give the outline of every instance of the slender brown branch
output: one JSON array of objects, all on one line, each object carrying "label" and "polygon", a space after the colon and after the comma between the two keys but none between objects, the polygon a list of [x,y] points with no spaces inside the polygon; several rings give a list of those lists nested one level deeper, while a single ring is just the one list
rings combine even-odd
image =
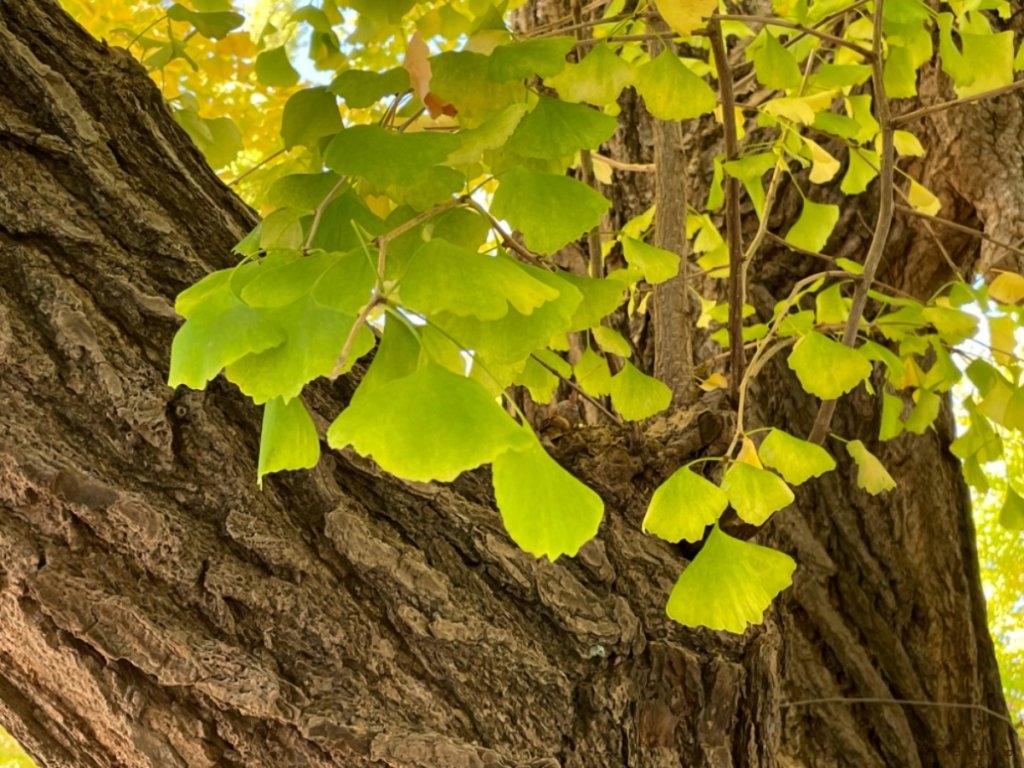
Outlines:
[{"label": "slender brown branch", "polygon": [[754,15],[732,14],[719,14],[716,18],[726,21],[733,21],[789,28],[800,32],[805,36],[812,36],[835,45],[848,48],[860,54],[870,61],[874,55],[872,51],[858,44],[820,30],[784,20],[776,17],[767,17]]},{"label": "slender brown branch", "polygon": [[466,204],[476,210],[488,220],[493,231],[497,234],[501,241],[501,245],[510,249],[524,261],[539,268],[551,271],[551,265],[519,243],[485,207],[472,198],[465,199]]},{"label": "slender brown branch", "polygon": [[565,377],[534,354],[531,354],[531,358],[540,365],[561,380],[615,424],[622,425],[623,421],[620,417],[603,405],[598,398],[593,397],[587,393],[573,380]]},{"label": "slender brown branch", "polygon": [[[879,210],[873,235],[864,264],[864,269],[858,280],[851,303],[851,308],[842,340],[843,345],[854,346],[860,321],[866,307],[869,291],[884,253],[894,215],[894,172],[895,166],[894,127],[884,83],[884,65],[882,53],[883,35],[883,9],[885,0],[876,0],[874,11],[873,34],[872,82],[877,118],[880,127],[882,143],[879,174]],[[824,442],[837,404],[837,400],[826,400],[821,403],[808,440],[820,444]]]},{"label": "slender brown branch", "polygon": [[283,148],[264,158],[256,164],[232,180],[226,183],[229,187],[234,186],[281,155],[285,154],[288,150]]},{"label": "slender brown branch", "polygon": [[653,172],[657,169],[654,163],[643,163],[643,164],[623,162],[597,153],[592,153],[592,158],[601,162],[616,170],[621,170],[626,172],[647,173]]},{"label": "slender brown branch", "polygon": [[1024,258],[1024,250],[1016,245],[1010,244],[993,237],[985,232],[947,219],[922,212],[908,206],[896,204],[894,209],[901,213],[924,219],[944,227],[987,241],[1016,255]]},{"label": "slender brown branch", "polygon": [[[738,398],[745,364],[745,355],[742,338],[742,311],[744,302],[742,272],[743,268],[742,219],[739,196],[739,181],[734,176],[726,174],[724,191],[726,211],[725,220],[729,257],[728,301],[729,305],[728,331],[731,354],[730,359],[730,396],[735,403]],[[712,53],[719,83],[726,163],[735,160],[739,157],[738,136],[735,115],[735,102],[733,76],[729,63],[720,21],[717,15],[710,20],[709,31]]]},{"label": "slender brown branch", "polygon": [[1004,95],[1024,88],[1024,80],[1019,80],[1007,85],[962,98],[955,99],[927,106],[893,118],[893,125],[898,126],[924,116],[955,107]]}]

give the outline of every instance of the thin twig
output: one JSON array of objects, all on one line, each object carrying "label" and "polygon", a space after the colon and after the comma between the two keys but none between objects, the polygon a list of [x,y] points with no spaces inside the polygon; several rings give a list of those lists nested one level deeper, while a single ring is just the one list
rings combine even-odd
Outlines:
[{"label": "thin twig", "polygon": [[348,176],[342,175],[337,182],[316,207],[308,235],[302,249],[304,253],[308,253],[311,247],[321,223],[324,212],[327,207],[335,198],[338,193],[348,182]]},{"label": "thin twig", "polygon": [[655,171],[656,167],[654,163],[645,163],[641,164],[624,162],[614,159],[598,153],[592,153],[592,159],[605,164],[614,169],[628,172],[647,173]]},{"label": "thin twig", "polygon": [[565,377],[534,354],[531,354],[531,358],[540,365],[565,383],[615,424],[622,425],[624,421],[613,412],[604,406],[598,398],[593,397],[587,393],[574,381],[570,378]]},{"label": "thin twig", "polygon": [[343,372],[357,335],[367,321],[371,312],[382,303],[386,303],[386,299],[379,293],[375,291],[373,297],[362,309],[355,320],[347,335],[338,358],[329,377],[332,382]]},{"label": "thin twig", "polygon": [[895,210],[902,213],[924,219],[953,230],[987,241],[1016,255],[1024,257],[1024,249],[997,239],[983,231],[972,228],[947,219],[922,212],[908,206],[896,204]]},{"label": "thin twig", "polygon": [[717,18],[724,21],[734,21],[788,28],[801,32],[803,36],[813,36],[827,42],[853,50],[866,58],[870,61],[874,56],[873,52],[857,44],[831,34],[809,27],[800,24],[789,22],[779,18],[737,14],[719,14]]},{"label": "thin twig", "polygon": [[[724,191],[726,211],[725,220],[729,254],[728,308],[728,334],[731,353],[730,364],[729,392],[733,403],[737,401],[745,363],[745,355],[742,339],[742,310],[744,301],[742,276],[744,252],[742,240],[742,218],[739,196],[739,179],[727,174]],[[720,21],[716,14],[709,26],[710,41],[719,84],[726,163],[738,159],[738,134],[735,117],[735,102],[733,76],[730,68]]]},{"label": "thin twig", "polygon": [[829,697],[827,698],[808,699],[796,701],[782,702],[780,708],[836,703],[847,704],[874,704],[965,709],[980,711],[1007,723],[1013,728],[1014,723],[1006,716],[983,705],[971,703],[947,702],[939,702],[920,700],[894,699],[871,697]]},{"label": "thin twig", "polygon": [[472,198],[468,198],[465,203],[476,210],[488,220],[492,229],[500,238],[502,246],[509,248],[517,254],[523,261],[547,271],[551,271],[551,265],[529,250],[515,239],[490,212],[489,210]]},{"label": "thin twig", "polygon": [[[894,214],[894,171],[895,165],[894,128],[884,82],[884,66],[882,53],[883,37],[883,9],[885,0],[876,0],[874,11],[872,83],[878,123],[880,127],[882,143],[880,166],[879,210],[873,235],[864,264],[864,269],[860,276],[852,298],[850,312],[842,340],[843,344],[850,347],[854,346],[861,317],[864,312],[875,275],[883,257]],[[808,438],[812,442],[820,444],[824,442],[838,401],[832,399],[821,402],[812,430]]]},{"label": "thin twig", "polygon": [[283,148],[266,157],[255,165],[244,172],[231,181],[227,182],[227,186],[231,187],[237,184],[267,164],[288,151],[287,149]]},{"label": "thin twig", "polygon": [[955,107],[997,97],[1024,88],[1024,79],[1010,84],[966,97],[951,100],[927,106],[893,118],[893,125],[898,126],[924,116]]}]

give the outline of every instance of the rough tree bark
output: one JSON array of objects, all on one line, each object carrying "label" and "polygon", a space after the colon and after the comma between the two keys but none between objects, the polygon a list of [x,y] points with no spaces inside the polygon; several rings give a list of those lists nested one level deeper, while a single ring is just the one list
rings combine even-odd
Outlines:
[{"label": "rough tree bark", "polygon": [[[966,492],[948,447],[950,427],[878,449],[901,486],[879,500],[856,491],[849,465],[808,489],[759,536],[794,553],[800,564],[794,587],[761,627],[737,637],[676,627],[663,616],[664,599],[686,559],[677,549],[640,534],[638,523],[651,490],[688,456],[722,451],[734,416],[710,401],[632,432],[596,428],[563,437],[556,447],[563,462],[602,493],[610,509],[600,535],[575,561],[539,562],[515,549],[502,529],[481,472],[447,486],[398,482],[352,454],[328,456],[316,471],[270,479],[263,494],[254,488],[259,416],[231,387],[216,381],[207,392],[171,391],[164,385],[176,293],[206,272],[230,264],[229,249],[254,222],[251,213],[219,183],[171,120],[143,70],[124,53],[91,40],[49,0],[0,0],[0,526],[0,720],[45,766],[147,768],[219,766],[953,766],[978,764],[952,749],[1010,750],[1014,740],[1007,724],[978,710],[798,702],[837,695],[972,703],[1005,713],[987,632]],[[781,366],[757,388],[755,418],[806,434],[815,407]],[[965,220],[984,208],[961,176],[970,164],[946,152],[927,172]],[[862,397],[841,405],[836,430],[874,446],[875,404]],[[764,299],[809,268],[801,261],[769,254],[752,290]],[[349,393],[343,382],[309,396],[322,421],[336,412]],[[639,162],[651,159],[643,125],[624,129]],[[920,233],[905,226],[895,242],[925,259]],[[624,207],[646,195],[614,187]],[[910,288],[920,275],[893,267]],[[971,243],[953,247],[969,267]],[[849,221],[849,251],[863,237]],[[991,765],[1020,765],[1019,755]]]}]

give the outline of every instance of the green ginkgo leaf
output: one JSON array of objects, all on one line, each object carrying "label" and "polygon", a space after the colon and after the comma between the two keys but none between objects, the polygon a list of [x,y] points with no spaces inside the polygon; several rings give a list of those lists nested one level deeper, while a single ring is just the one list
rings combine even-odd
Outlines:
[{"label": "green ginkgo leaf", "polygon": [[631,237],[626,237],[622,239],[623,253],[627,261],[630,265],[638,268],[643,274],[645,280],[652,285],[663,282],[677,275],[679,271],[680,259],[679,255],[667,250],[653,246]]},{"label": "green ginkgo leaf", "polygon": [[701,539],[707,526],[715,522],[728,505],[728,497],[718,486],[686,467],[682,467],[666,480],[654,493],[642,524],[643,530],[673,543],[683,540],[696,541]]},{"label": "green ginkgo leaf", "polygon": [[772,429],[759,448],[758,455],[764,464],[778,471],[787,482],[793,485],[799,485],[813,477],[817,477],[835,468],[836,464],[831,455],[821,446],[798,438],[778,429]]},{"label": "green ginkgo leaf", "polygon": [[336,98],[327,88],[318,86],[302,90],[293,94],[285,104],[281,125],[281,135],[287,148],[303,145],[314,148],[321,138],[335,134],[343,128]]},{"label": "green ginkgo leaf", "polygon": [[574,366],[573,374],[576,381],[585,392],[595,397],[609,394],[611,390],[611,376],[606,359],[602,355],[587,346]]},{"label": "green ginkgo leaf", "polygon": [[788,359],[788,365],[795,372],[803,387],[807,392],[823,399],[835,399],[854,388],[871,374],[872,364],[861,352],[833,340],[819,333],[812,331],[798,341]]},{"label": "green ginkgo leaf", "polygon": [[492,461],[507,450],[527,450],[534,441],[530,434],[514,422],[479,383],[430,362],[407,376],[382,383],[365,392],[358,388],[350,404],[332,424],[327,433],[328,442],[333,448],[340,449],[350,444],[362,455],[371,457],[387,472],[406,479],[421,481],[452,481],[462,472]]},{"label": "green ginkgo leaf", "polygon": [[357,331],[354,342],[342,369],[335,371],[344,344],[356,320],[354,316],[325,307],[314,301],[311,295],[307,294],[284,307],[263,310],[265,317],[285,333],[285,342],[267,350],[247,355],[229,364],[225,372],[227,377],[259,405],[281,395],[286,400],[296,397],[308,381],[349,370],[359,358],[373,348],[375,339],[371,331],[364,326]]},{"label": "green ginkgo leaf", "polygon": [[257,475],[258,483],[261,488],[264,475],[277,471],[307,469],[316,466],[320,456],[320,442],[314,423],[301,399],[296,397],[287,402],[278,396],[267,403],[264,410]]},{"label": "green ginkgo leaf", "polygon": [[608,43],[600,43],[578,64],[570,64],[560,74],[545,79],[545,85],[556,90],[562,99],[571,102],[585,102],[602,107],[616,100],[622,91],[629,83],[632,77],[632,71],[628,64],[614,52]]},{"label": "green ginkgo leaf", "polygon": [[259,353],[279,345],[285,340],[284,332],[259,311],[245,304],[236,296],[231,287],[234,270],[226,270],[210,276],[180,295],[176,307],[180,313],[187,313],[188,319],[178,331],[172,343],[168,384],[173,387],[183,384],[195,389],[201,389],[225,367],[250,354]]},{"label": "green ginkgo leaf", "polygon": [[779,476],[767,470],[758,468],[743,461],[734,461],[724,475],[721,486],[733,507],[741,518],[752,525],[761,525],[775,512],[788,506],[795,498],[792,490]]},{"label": "green ginkgo leaf", "polygon": [[280,46],[260,52],[257,56],[254,67],[256,77],[259,82],[267,86],[288,88],[297,84],[300,76],[290,62],[285,46]]},{"label": "green ginkgo leaf", "polygon": [[874,495],[891,490],[897,486],[895,481],[875,455],[869,452],[861,440],[854,440],[847,443],[847,450],[858,466],[858,472],[857,483],[859,487]]},{"label": "green ginkgo leaf", "polygon": [[776,90],[784,90],[799,87],[804,77],[796,58],[791,50],[781,44],[775,36],[765,29],[758,39],[761,43],[752,56],[758,80],[769,89]]},{"label": "green ginkgo leaf", "polygon": [[500,454],[493,461],[493,482],[496,502],[506,529],[518,546],[536,556],[554,560],[562,554],[574,556],[584,544],[596,535],[604,512],[604,505],[601,497],[559,465],[534,438],[525,447]]},{"label": "green ginkgo leaf", "polygon": [[566,57],[576,44],[576,39],[570,36],[560,36],[544,38],[523,40],[495,47],[489,58],[489,77],[496,82],[503,82],[511,80],[519,81],[534,75],[549,77],[556,75],[566,67]]},{"label": "green ginkgo leaf", "polygon": [[760,623],[766,610],[778,594],[791,585],[796,563],[791,557],[779,551],[728,536],[715,526],[702,549],[677,580],[666,606],[668,616],[681,624],[740,633],[750,624]]},{"label": "green ginkgo leaf", "polygon": [[715,107],[717,100],[715,93],[704,79],[698,76],[684,64],[674,52],[666,49],[654,59],[637,69],[635,86],[642,96],[649,112],[659,119],[676,121],[691,119],[711,112]]},{"label": "green ginkgo leaf", "polygon": [[541,254],[552,253],[597,225],[611,203],[599,193],[585,184],[567,176],[533,171],[523,168],[516,168],[504,174],[492,201],[491,212],[500,219],[504,219],[521,232],[528,247]]},{"label": "green ginkgo leaf", "polygon": [[555,159],[571,157],[580,149],[595,149],[612,136],[617,126],[617,119],[582,104],[576,104],[545,96],[541,96],[536,107],[522,118],[509,142],[510,149],[522,156],[530,158]]},{"label": "green ginkgo leaf", "polygon": [[511,304],[521,314],[528,315],[543,304],[559,297],[559,290],[533,277],[505,255],[488,256],[435,237],[416,252],[402,276],[399,286],[402,305],[428,316],[442,312],[488,320],[495,320],[505,316]]},{"label": "green ginkgo leaf", "polygon": [[832,204],[819,204],[804,198],[801,214],[785,236],[785,240],[796,247],[809,252],[820,252],[825,246],[839,218],[839,206]]},{"label": "green ginkgo leaf", "polygon": [[667,408],[671,404],[672,393],[668,386],[656,378],[646,375],[626,360],[622,370],[610,379],[610,392],[615,410],[628,420],[639,420],[647,418]]}]

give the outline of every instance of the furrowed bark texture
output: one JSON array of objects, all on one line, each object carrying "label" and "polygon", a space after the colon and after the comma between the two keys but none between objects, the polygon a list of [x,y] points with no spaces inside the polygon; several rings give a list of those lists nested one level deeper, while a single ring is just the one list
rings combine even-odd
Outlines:
[{"label": "furrowed bark texture", "polygon": [[[676,627],[663,616],[664,599],[686,561],[679,550],[641,534],[639,522],[652,488],[690,456],[723,452],[734,417],[711,400],[631,432],[597,428],[564,436],[554,447],[562,462],[601,493],[610,508],[600,536],[571,561],[539,562],[516,549],[502,529],[482,472],[448,485],[402,484],[350,453],[325,457],[316,471],[269,479],[262,494],[254,486],[259,413],[220,380],[201,393],[165,387],[175,294],[210,270],[232,264],[229,249],[253,223],[252,215],[215,178],[170,118],[143,70],[126,55],[89,39],[50,1],[0,0],[0,520],[0,721],[46,766],[133,768],[228,766],[612,767],[616,766],[969,765],[943,747],[1006,748],[1011,737],[1004,723],[970,712],[861,706],[783,706],[789,701],[831,695],[971,700],[1004,712],[985,626],[966,498],[944,433],[897,443],[882,454],[902,486],[896,495],[875,500],[855,492],[849,467],[811,488],[761,536],[792,551],[801,564],[794,589],[763,626],[738,637]],[[813,407],[782,369],[758,394],[758,417],[798,431]],[[854,401],[836,428],[872,444],[874,404]],[[324,426],[347,399],[350,383],[311,391],[309,402]],[[794,278],[805,264],[761,272],[762,291]]]}]

